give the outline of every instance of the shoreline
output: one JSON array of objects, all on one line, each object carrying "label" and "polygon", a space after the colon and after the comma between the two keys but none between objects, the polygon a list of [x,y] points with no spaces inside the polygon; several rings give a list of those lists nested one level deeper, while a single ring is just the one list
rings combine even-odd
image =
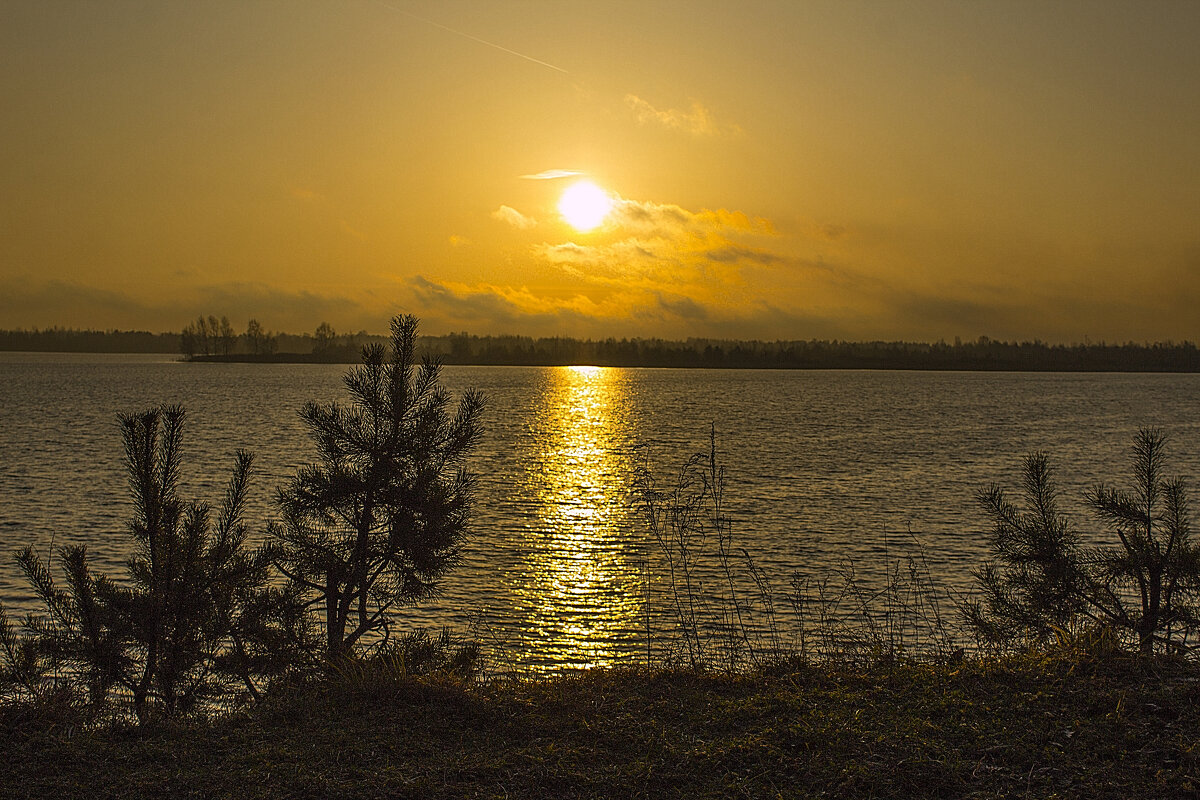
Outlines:
[{"label": "shoreline", "polygon": [[[612,368],[744,370],[796,371],[885,371],[1059,373],[1134,374],[1200,374],[1200,365],[1172,368],[1148,366],[1142,369],[1132,368],[1128,365],[1107,367],[1084,364],[1073,366],[1060,365],[1040,367],[988,362],[956,365],[941,365],[903,362],[885,363],[874,361],[863,363],[818,363],[803,365],[774,365],[750,362],[741,364],[647,363],[643,361],[601,360],[586,361],[521,359],[490,360],[475,358],[456,358],[443,354],[429,354],[437,356],[443,366],[556,367],[582,366]],[[341,353],[332,355],[295,353],[280,353],[265,355],[239,354],[180,357],[182,363],[330,364],[351,365],[361,361],[357,351],[353,356]]]}]

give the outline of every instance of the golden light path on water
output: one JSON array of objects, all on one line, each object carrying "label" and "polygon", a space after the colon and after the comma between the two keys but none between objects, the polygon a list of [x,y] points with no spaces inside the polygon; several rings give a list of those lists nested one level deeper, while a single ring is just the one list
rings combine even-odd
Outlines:
[{"label": "golden light path on water", "polygon": [[632,434],[627,387],[617,370],[594,367],[568,367],[553,370],[539,404],[533,440],[542,444],[523,467],[524,490],[536,500],[537,526],[528,531],[522,578],[517,591],[528,615],[528,645],[562,667],[582,668],[611,664],[629,646],[639,615],[639,549],[629,541],[627,493],[633,469]]}]

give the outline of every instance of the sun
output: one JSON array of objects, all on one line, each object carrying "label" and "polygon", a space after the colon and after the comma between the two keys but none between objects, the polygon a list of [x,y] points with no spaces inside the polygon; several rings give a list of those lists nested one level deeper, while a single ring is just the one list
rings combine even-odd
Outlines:
[{"label": "sun", "polygon": [[588,232],[599,226],[611,211],[613,204],[612,198],[593,182],[584,180],[574,183],[563,192],[558,203],[558,209],[563,218],[573,227],[580,232]]}]

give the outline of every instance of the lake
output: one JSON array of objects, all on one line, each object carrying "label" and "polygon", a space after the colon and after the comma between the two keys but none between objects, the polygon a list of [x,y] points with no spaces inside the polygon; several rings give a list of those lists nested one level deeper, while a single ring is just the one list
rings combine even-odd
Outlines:
[{"label": "lake", "polygon": [[[972,587],[972,570],[987,557],[987,525],[973,497],[992,481],[1016,488],[1023,455],[1045,449],[1057,469],[1064,505],[1087,536],[1100,534],[1081,504],[1082,492],[1099,482],[1127,485],[1129,443],[1139,426],[1160,426],[1171,436],[1172,470],[1194,484],[1200,463],[1199,374],[1138,374],[624,369],[620,368],[446,367],[443,380],[454,392],[476,387],[487,395],[486,436],[470,462],[479,479],[472,532],[460,566],[444,580],[441,597],[404,613],[405,624],[474,629],[512,667],[541,670],[608,664],[641,657],[669,633],[672,615],[665,556],[637,511],[633,489],[642,466],[667,483],[691,454],[707,450],[714,429],[737,559],[743,548],[775,590],[853,571],[860,586],[879,586],[898,558],[920,556],[938,590],[952,595]],[[127,552],[125,479],[117,414],[167,402],[188,407],[184,496],[218,503],[236,448],[251,449],[258,457],[250,521],[261,532],[271,516],[275,489],[314,453],[296,413],[304,402],[343,399],[339,365],[187,364],[162,355],[0,353],[0,540],[9,553],[31,543],[43,553],[70,543],[85,542],[101,566],[119,575]],[[11,614],[38,608],[8,554],[0,563],[0,596]],[[706,562],[695,573],[700,596],[719,596],[726,581],[719,569]],[[757,591],[744,570],[736,580],[743,596]]]}]

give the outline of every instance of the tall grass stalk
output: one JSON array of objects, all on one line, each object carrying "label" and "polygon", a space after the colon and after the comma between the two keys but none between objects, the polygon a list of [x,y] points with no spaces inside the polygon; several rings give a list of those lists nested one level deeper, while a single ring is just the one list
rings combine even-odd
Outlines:
[{"label": "tall grass stalk", "polygon": [[[710,431],[710,448],[689,458],[679,470],[670,488],[660,489],[649,466],[639,468],[636,489],[639,510],[666,567],[665,583],[677,635],[682,639],[678,655],[693,669],[719,665],[730,670],[759,657],[748,616],[752,604],[743,598],[736,572],[737,562],[732,521],[725,507],[726,472],[717,457],[715,430]],[[647,635],[650,639],[649,599],[651,592],[651,576],[647,569]],[[669,647],[667,661],[675,659]]]},{"label": "tall grass stalk", "polygon": [[[667,488],[660,488],[648,466],[639,469],[636,490],[638,510],[657,547],[658,559],[648,559],[644,567],[646,658],[651,661],[655,639],[663,643],[663,660],[697,669],[713,668],[736,671],[794,658],[813,661],[895,660],[909,655],[945,659],[960,651],[960,635],[942,609],[950,598],[936,588],[922,547],[916,554],[894,559],[885,544],[883,582],[864,580],[855,564],[846,562],[818,580],[793,574],[781,588],[746,549],[737,545],[733,518],[726,506],[726,472],[720,462],[714,430],[710,430],[709,448],[688,458]],[[661,586],[671,630],[654,635],[651,610],[654,585]],[[650,564],[658,563],[663,573],[656,582]]]}]

